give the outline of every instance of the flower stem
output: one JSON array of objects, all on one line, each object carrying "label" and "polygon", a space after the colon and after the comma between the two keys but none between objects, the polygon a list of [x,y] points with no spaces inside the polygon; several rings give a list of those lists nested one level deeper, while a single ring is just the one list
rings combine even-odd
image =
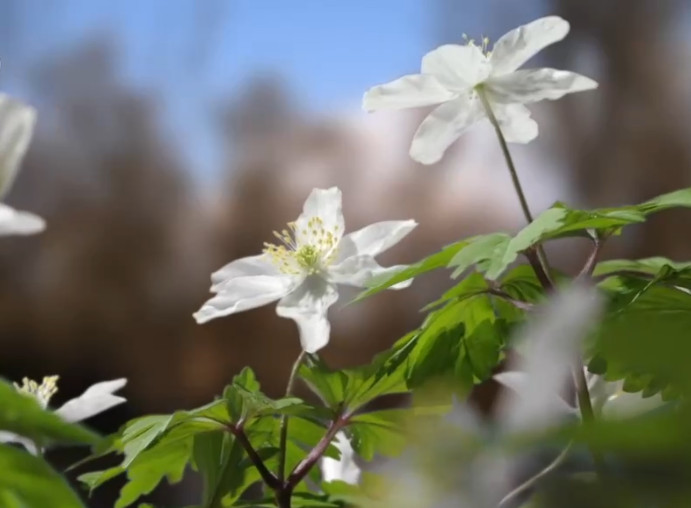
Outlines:
[{"label": "flower stem", "polygon": [[[521,184],[518,175],[516,168],[500,125],[484,91],[480,88],[476,90],[488,117],[493,126],[501,147],[507,166],[525,218],[530,224],[534,220]],[[583,422],[587,423],[595,420],[586,379],[580,362],[579,366],[573,369],[573,376]],[[545,291],[551,291],[555,288],[549,274],[550,274],[548,262],[542,246],[538,244],[537,249],[528,250],[525,254]],[[604,464],[602,456],[597,451],[590,449],[594,460],[596,470],[601,476],[604,470]],[[599,250],[599,242],[586,266],[586,272],[592,270]]]},{"label": "flower stem", "polygon": [[[522,211],[525,218],[528,223],[532,223],[534,219],[529,206],[507,143],[495,114],[483,90],[478,88],[476,92],[482,103],[486,113],[495,131],[512,180],[513,185],[519,200]],[[528,258],[539,279],[540,278],[550,279],[548,265],[544,251],[540,244],[537,249],[535,259]]]},{"label": "flower stem", "polygon": [[538,481],[553,471],[563,463],[567,457],[574,443],[570,442],[558,456],[548,465],[543,469],[520,485],[503,497],[499,503],[497,508],[503,508],[510,505],[518,496],[538,483]]},{"label": "flower stem", "polygon": [[[288,415],[283,415],[281,419],[280,430],[279,460],[278,475],[279,480],[282,484],[285,478],[285,472],[287,449],[288,423]],[[292,395],[294,385],[300,365],[305,355],[305,351],[301,351],[293,365],[288,381],[285,394],[286,397]]]}]

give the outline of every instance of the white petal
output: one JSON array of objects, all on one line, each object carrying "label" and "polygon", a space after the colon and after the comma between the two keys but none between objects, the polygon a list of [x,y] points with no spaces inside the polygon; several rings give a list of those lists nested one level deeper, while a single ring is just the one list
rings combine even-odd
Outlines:
[{"label": "white petal", "polygon": [[25,437],[15,434],[11,432],[4,431],[0,431],[0,443],[16,443],[20,444],[26,448],[32,455],[38,455],[38,449],[33,441]]},{"label": "white petal", "polygon": [[489,75],[491,68],[488,60],[480,48],[472,44],[464,45],[447,44],[439,47],[425,55],[422,60],[421,69],[422,73],[435,76],[443,86],[453,91],[460,92],[469,90],[486,79]]},{"label": "white petal", "polygon": [[594,80],[576,73],[548,68],[521,70],[490,79],[486,85],[488,93],[492,98],[493,102],[514,103],[531,103],[547,99],[552,100],[559,99],[567,94],[589,90],[597,88],[598,84]]},{"label": "white petal", "polygon": [[444,87],[434,76],[417,74],[405,76],[385,84],[373,87],[364,94],[363,101],[363,109],[369,112],[377,110],[412,108],[441,103],[453,98],[455,94]]},{"label": "white petal", "polygon": [[439,161],[448,147],[462,135],[467,129],[484,116],[481,104],[473,92],[440,105],[431,112],[421,124],[415,134],[410,150],[410,156],[415,160],[424,164],[432,164]]},{"label": "white petal", "polygon": [[211,277],[212,284],[211,291],[216,292],[222,289],[224,283],[237,277],[263,275],[267,275],[271,276],[280,275],[280,271],[278,269],[265,254],[246,257],[235,260],[227,264],[212,274]]},{"label": "white petal", "polygon": [[[530,393],[531,386],[529,377],[525,372],[513,371],[507,371],[495,375],[494,379],[501,384],[513,390],[520,399],[528,400],[535,395]],[[564,416],[575,414],[576,410],[560,397],[557,390],[561,387],[553,387],[554,391],[546,393],[542,402],[543,410],[551,415]]]},{"label": "white petal", "polygon": [[16,176],[31,139],[36,119],[36,113],[35,109],[15,100],[4,94],[0,94],[0,197],[7,193]]},{"label": "white petal", "polygon": [[492,67],[492,74],[496,76],[514,71],[522,65],[545,47],[561,40],[568,34],[570,27],[567,21],[557,16],[550,16],[539,19],[510,31],[501,37],[493,47],[490,59]]},{"label": "white petal", "polygon": [[45,222],[41,217],[29,212],[18,211],[4,204],[0,203],[0,236],[17,235],[27,235],[39,233],[45,229]]},{"label": "white petal", "polygon": [[601,410],[603,418],[610,420],[631,418],[642,415],[666,404],[659,393],[655,395],[644,399],[640,393],[629,393],[621,391],[613,395],[606,401]]},{"label": "white petal", "polygon": [[[569,379],[571,368],[584,338],[598,321],[603,302],[593,288],[575,285],[560,290],[545,304],[531,313],[531,319],[513,343],[518,344],[522,354],[518,367],[511,369],[526,373],[522,380],[514,384],[523,396],[501,393],[497,405],[497,418],[506,433],[542,430],[558,422],[564,415],[564,411],[554,401],[555,393],[559,393]],[[512,382],[511,375],[508,381],[504,375],[504,382]]]},{"label": "white petal", "polygon": [[341,261],[353,255],[364,255],[375,256],[391,247],[399,242],[413,230],[417,226],[417,222],[413,220],[408,220],[404,221],[383,221],[369,225],[357,231],[348,234],[343,237],[338,247],[338,260]]},{"label": "white petal", "polygon": [[213,319],[261,306],[282,298],[298,285],[301,280],[293,276],[287,275],[275,276],[260,275],[256,276],[237,277],[224,283],[215,296],[210,299],[193,315],[197,323],[201,324]]},{"label": "white petal", "polygon": [[[369,283],[376,277],[392,276],[409,266],[405,265],[397,265],[389,267],[382,267],[376,262],[372,256],[366,255],[356,255],[348,258],[338,264],[329,267],[328,272],[328,280],[333,283],[349,285],[357,287],[367,287]],[[390,287],[392,289],[402,289],[408,287],[412,282],[412,278]]]},{"label": "white petal", "polygon": [[126,402],[125,398],[118,396],[112,394],[126,385],[127,380],[123,378],[119,379],[97,383],[88,388],[82,395],[67,402],[54,412],[68,422],[73,422],[82,421],[124,402]]},{"label": "white petal", "polygon": [[353,485],[357,484],[360,478],[361,470],[355,461],[355,453],[345,433],[339,431],[335,436],[335,445],[339,450],[341,455],[339,460],[328,457],[323,458],[320,465],[322,473],[323,481],[327,482],[336,481],[342,481]]},{"label": "white petal", "polygon": [[520,104],[511,104],[505,105],[496,103],[492,105],[494,113],[500,125],[503,134],[507,142],[520,143],[528,143],[537,137],[539,129],[537,124],[530,116],[530,111],[524,106]]},{"label": "white petal", "polygon": [[340,240],[344,230],[344,221],[342,211],[342,192],[336,187],[332,187],[328,189],[313,189],[303,206],[303,212],[296,221],[296,225],[298,229],[298,242],[300,242],[300,231],[307,228],[307,224],[310,219],[314,217],[319,217],[323,222],[323,227],[335,234],[336,241]]},{"label": "white petal", "polygon": [[276,310],[279,316],[292,319],[297,323],[299,329],[301,346],[307,353],[314,353],[325,346],[329,342],[330,326],[327,316],[328,308],[338,300],[338,293],[334,285],[317,276],[311,276],[306,279],[297,289],[281,299]]}]

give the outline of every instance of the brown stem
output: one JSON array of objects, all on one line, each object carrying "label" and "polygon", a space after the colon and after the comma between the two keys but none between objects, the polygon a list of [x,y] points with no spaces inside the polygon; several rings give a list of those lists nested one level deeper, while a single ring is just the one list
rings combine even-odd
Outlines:
[{"label": "brown stem", "polygon": [[263,461],[250,442],[241,425],[227,425],[226,428],[234,435],[237,440],[243,447],[254,465],[257,469],[263,480],[266,485],[275,490],[281,488],[282,484],[276,476],[270,471],[266,467]]},{"label": "brown stem", "polygon": [[540,283],[547,292],[554,290],[554,284],[546,268],[546,264],[541,259],[537,250],[530,248],[524,252],[524,254],[528,260]]},{"label": "brown stem", "polygon": [[579,273],[576,279],[582,279],[591,277],[593,272],[604,241],[599,237],[593,237],[593,248],[586,261],[583,267]]},{"label": "brown stem", "polygon": [[298,465],[294,469],[287,479],[286,485],[292,489],[308,474],[311,469],[322,456],[335,436],[338,431],[348,424],[349,416],[343,415],[331,423],[326,433],[318,443]]},{"label": "brown stem", "polygon": [[[577,391],[578,402],[582,420],[584,424],[592,423],[595,418],[585,374],[581,366],[583,362],[579,362],[579,364],[573,368],[572,373]],[[601,477],[605,471],[604,460],[601,453],[590,446],[590,451],[593,457],[596,470]]]},{"label": "brown stem", "polygon": [[511,297],[511,296],[500,289],[494,288],[490,288],[487,292],[492,295],[496,296],[505,300],[513,305],[517,308],[523,310],[529,311],[533,309],[534,305],[531,303],[522,301]]}]

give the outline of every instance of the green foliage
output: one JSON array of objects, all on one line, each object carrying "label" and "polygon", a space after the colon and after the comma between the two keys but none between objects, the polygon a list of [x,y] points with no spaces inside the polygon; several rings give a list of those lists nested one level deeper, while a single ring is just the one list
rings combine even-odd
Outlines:
[{"label": "green foliage", "polygon": [[99,439],[97,435],[82,426],[66,422],[49,410],[44,410],[33,397],[19,392],[10,383],[0,379],[0,430],[12,432],[25,437],[40,446],[45,446],[56,443],[93,444]]},{"label": "green foliage", "polygon": [[611,297],[610,310],[593,343],[589,367],[591,371],[604,375],[607,380],[624,379],[624,390],[631,392],[642,391],[645,398],[661,391],[664,398],[675,398],[691,389],[691,376],[679,361],[691,352],[688,339],[691,328],[691,295],[688,289],[689,279],[689,269],[682,264],[674,264],[661,257],[638,261],[617,261],[602,263],[595,272],[602,274],[622,273],[608,276],[599,284]]},{"label": "green foliage", "polygon": [[375,357],[371,363],[357,368],[338,370],[332,370],[315,355],[310,355],[300,368],[299,375],[316,394],[321,398],[331,411],[331,416],[336,417],[340,415],[353,413],[376,398],[381,396],[399,393],[404,393],[408,391],[405,380],[405,366],[412,348],[412,340],[415,334],[409,334],[402,339],[390,350]]},{"label": "green foliage", "polygon": [[435,378],[455,380],[454,385],[462,392],[467,392],[474,383],[487,379],[500,360],[502,349],[506,341],[508,329],[508,321],[516,318],[517,314],[512,309],[503,316],[501,312],[509,308],[488,294],[489,286],[480,274],[475,273],[469,276],[443,295],[441,299],[427,307],[443,305],[439,309],[430,312],[414,339],[414,346],[410,354],[407,376],[409,386],[418,387]]},{"label": "green foliage", "polygon": [[232,507],[246,489],[260,479],[259,473],[248,458],[240,442],[234,437],[233,428],[241,426],[246,436],[269,467],[276,466],[276,453],[279,440],[279,415],[300,416],[290,421],[291,439],[287,464],[294,465],[305,456],[304,445],[314,446],[323,434],[323,428],[304,419],[321,420],[325,411],[313,407],[294,397],[273,400],[262,393],[252,369],[244,369],[225,390],[222,397],[209,404],[190,411],[180,411],[170,415],[152,415],[133,420],[110,439],[110,446],[98,454],[114,452],[124,455],[122,464],[104,471],[83,474],[79,479],[92,490],[125,471],[128,479],[114,508],[124,508],[131,505],[140,497],[152,492],[163,479],[175,484],[181,480],[187,467],[193,467],[202,475],[204,486],[203,508]]},{"label": "green foliage", "polygon": [[0,496],[0,506],[8,508],[32,508],[43,507],[66,508],[80,508],[84,506],[77,495],[71,490],[66,481],[43,460],[17,448],[0,444]]}]

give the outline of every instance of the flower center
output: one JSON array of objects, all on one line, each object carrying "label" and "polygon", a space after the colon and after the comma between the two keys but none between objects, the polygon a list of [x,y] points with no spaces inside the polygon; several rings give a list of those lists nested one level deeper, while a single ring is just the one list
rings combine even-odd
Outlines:
[{"label": "flower center", "polygon": [[265,242],[263,252],[268,255],[273,263],[279,268],[282,273],[293,275],[306,274],[314,274],[319,272],[334,261],[337,250],[337,228],[330,229],[325,227],[323,221],[320,217],[311,217],[306,225],[299,227],[295,222],[287,223],[288,228],[281,231],[274,231],[274,236],[282,243],[278,245]]},{"label": "flower center", "polygon": [[13,384],[19,392],[27,394],[35,398],[44,409],[46,408],[51,398],[58,390],[57,383],[59,376],[56,375],[52,376],[45,376],[40,385],[35,381],[23,377],[21,386],[16,383]]},{"label": "flower center", "polygon": [[487,36],[482,36],[479,43],[474,39],[469,38],[468,34],[463,34],[463,40],[466,45],[470,45],[479,48],[486,58],[490,57],[492,52],[489,50],[490,40]]}]

